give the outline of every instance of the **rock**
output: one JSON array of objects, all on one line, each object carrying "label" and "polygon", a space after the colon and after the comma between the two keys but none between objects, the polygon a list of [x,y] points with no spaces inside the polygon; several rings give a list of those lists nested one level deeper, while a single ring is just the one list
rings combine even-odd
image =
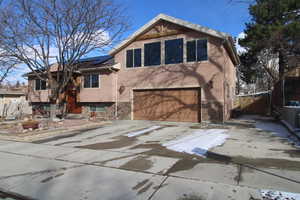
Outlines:
[{"label": "rock", "polygon": [[22,131],[22,133],[25,133],[29,131],[25,129],[25,130]]},{"label": "rock", "polygon": [[34,129],[30,128],[27,130],[31,131]]},{"label": "rock", "polygon": [[29,121],[29,119],[30,118],[26,117],[25,116],[24,121]]},{"label": "rock", "polygon": [[63,120],[58,118],[53,118],[52,121],[55,122],[61,122]]}]

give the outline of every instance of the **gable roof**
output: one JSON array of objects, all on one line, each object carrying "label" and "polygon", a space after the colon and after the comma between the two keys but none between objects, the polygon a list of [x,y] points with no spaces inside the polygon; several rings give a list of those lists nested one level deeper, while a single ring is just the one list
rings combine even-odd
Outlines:
[{"label": "gable roof", "polygon": [[237,65],[240,63],[234,44],[232,37],[229,34],[211,29],[197,24],[195,24],[176,18],[163,14],[159,14],[154,18],[135,32],[130,36],[114,48],[109,52],[110,56],[115,54],[135,40],[136,38],[147,31],[151,28],[158,22],[162,20],[188,28],[199,32],[204,33],[213,37],[219,38],[225,40],[229,48],[228,49],[232,55],[233,57],[233,62]]}]

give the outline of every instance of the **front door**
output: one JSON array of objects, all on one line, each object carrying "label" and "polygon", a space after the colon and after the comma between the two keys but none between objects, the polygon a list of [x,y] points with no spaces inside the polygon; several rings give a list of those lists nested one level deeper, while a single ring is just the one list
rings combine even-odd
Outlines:
[{"label": "front door", "polygon": [[77,99],[77,94],[76,90],[70,89],[67,92],[67,111],[68,113],[79,114],[82,112],[82,108],[81,105],[78,104]]}]

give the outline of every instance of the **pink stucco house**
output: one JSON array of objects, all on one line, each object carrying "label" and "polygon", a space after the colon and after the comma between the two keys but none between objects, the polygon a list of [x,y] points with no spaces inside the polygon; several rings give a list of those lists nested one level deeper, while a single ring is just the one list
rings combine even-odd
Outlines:
[{"label": "pink stucco house", "polygon": [[[109,56],[102,56],[80,60],[82,64],[76,77],[80,83],[80,90],[68,90],[68,112],[89,115],[93,114],[107,118],[146,120],[181,121],[195,122],[208,121],[224,121],[230,118],[235,93],[236,79],[236,66],[240,63],[237,55],[232,37],[227,34],[194,24],[162,14],[160,14],[142,27],[109,52]],[[29,82],[30,88],[29,99],[33,105],[47,108],[49,102],[47,98],[48,94],[47,84],[37,79],[33,76],[29,76]]]}]

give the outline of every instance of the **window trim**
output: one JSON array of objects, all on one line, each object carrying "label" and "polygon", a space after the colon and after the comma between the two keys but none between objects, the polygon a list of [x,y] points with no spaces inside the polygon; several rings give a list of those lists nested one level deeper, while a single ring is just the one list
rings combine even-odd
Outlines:
[{"label": "window trim", "polygon": [[[185,63],[196,63],[209,62],[209,38],[205,37],[201,37],[203,38],[195,38],[187,40],[186,39],[185,46],[186,51],[185,54]],[[207,58],[206,60],[198,61],[197,42],[199,40],[206,40],[207,42]],[[187,42],[191,42],[194,41],[196,42],[196,52],[195,50],[196,56],[196,60],[194,61],[187,61]]]},{"label": "window trim", "polygon": [[[131,49],[126,49],[125,52],[125,67],[126,69],[139,68],[144,66],[143,63],[143,58],[144,54],[143,52],[143,48],[129,48]],[[140,58],[141,62],[140,66],[135,66],[135,52],[136,50],[140,50],[141,51],[140,56],[141,54]],[[127,64],[127,53],[128,51],[132,51],[132,67],[128,67]]]},{"label": "window trim", "polygon": [[[95,89],[100,88],[101,84],[100,81],[101,83],[101,78],[100,73],[91,73],[89,74],[83,74],[82,88],[87,89]],[[98,75],[98,87],[92,87],[92,76],[94,75]],[[91,87],[85,87],[85,76],[90,76],[89,86]]]}]

